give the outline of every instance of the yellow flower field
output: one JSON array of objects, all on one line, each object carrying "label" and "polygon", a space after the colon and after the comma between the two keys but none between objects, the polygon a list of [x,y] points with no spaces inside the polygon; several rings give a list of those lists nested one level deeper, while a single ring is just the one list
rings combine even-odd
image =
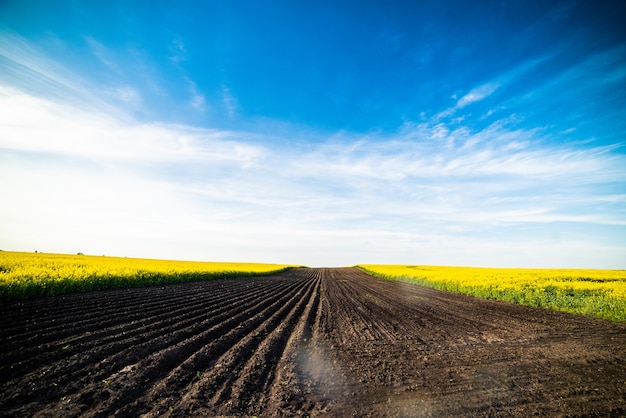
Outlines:
[{"label": "yellow flower field", "polygon": [[273,264],[200,262],[145,259],[96,256],[8,252],[0,251],[0,299],[8,299],[38,296],[47,296],[73,292],[103,289],[132,287],[220,278],[268,275],[296,266]]},{"label": "yellow flower field", "polygon": [[597,316],[602,318],[626,322],[626,271],[622,270],[552,269],[479,268],[393,265],[363,265],[357,266],[370,274],[387,279],[408,281],[439,289],[467,294],[485,298],[509,301],[526,305]]}]

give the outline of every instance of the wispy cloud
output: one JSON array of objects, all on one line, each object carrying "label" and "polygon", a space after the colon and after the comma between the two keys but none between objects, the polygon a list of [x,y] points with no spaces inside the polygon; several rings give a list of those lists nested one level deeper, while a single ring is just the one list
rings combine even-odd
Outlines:
[{"label": "wispy cloud", "polygon": [[[96,253],[119,251],[121,255],[346,265],[363,262],[506,265],[555,265],[623,267],[625,218],[624,193],[626,157],[610,146],[574,146],[552,141],[546,129],[526,127],[510,116],[474,130],[446,118],[424,116],[419,123],[408,122],[393,134],[308,133],[315,141],[299,141],[303,133],[294,127],[270,136],[268,126],[260,125],[248,131],[230,131],[134,120],[103,99],[82,107],[101,86],[94,87],[42,65],[42,60],[0,43],[0,51],[9,51],[8,64],[23,67],[55,83],[60,91],[73,91],[84,100],[61,100],[55,95],[39,95],[5,75],[0,80],[0,194],[9,205],[0,205],[0,245],[8,249],[43,250]],[[502,84],[490,82],[469,91],[456,104],[461,108],[493,95]],[[120,86],[117,100],[140,103],[140,92]],[[221,104],[232,115],[236,110],[236,99],[225,85]],[[204,105],[204,98],[189,79],[190,92]]]},{"label": "wispy cloud", "polygon": [[[585,114],[589,113],[590,103],[600,107],[604,101],[609,105],[602,109],[608,116],[622,118],[624,113],[623,98],[620,88],[626,83],[626,43],[612,48],[587,55],[581,61],[535,87],[522,99],[531,100],[535,104],[547,103],[551,106],[567,106],[575,116],[589,120]],[[594,113],[594,117],[602,116]]]},{"label": "wispy cloud", "polygon": [[185,44],[181,38],[177,37],[170,42],[169,51],[170,49],[170,60],[176,64],[178,64],[187,60],[187,50]]},{"label": "wispy cloud", "polygon": [[103,64],[109,69],[119,74],[121,70],[119,63],[118,65],[117,60],[114,56],[115,54],[106,47],[100,42],[90,36],[86,36],[85,40],[94,56]]},{"label": "wispy cloud", "polygon": [[[556,52],[555,52],[527,60],[513,67],[507,71],[492,79],[472,89],[461,97],[457,99],[456,94],[452,97],[457,100],[455,105],[440,112],[435,117],[435,119],[443,119],[451,116],[469,105],[482,101],[490,97],[500,89],[504,88],[514,83],[520,78],[534,69],[556,54]],[[465,117],[461,116],[457,121],[463,121]],[[495,110],[491,109],[486,112],[492,114]]]},{"label": "wispy cloud", "polygon": [[184,160],[210,161],[214,164],[230,164],[238,161],[244,164],[250,164],[260,152],[258,147],[235,141],[229,138],[232,134],[226,131],[216,131],[176,125],[131,123],[116,118],[107,114],[83,110],[72,106],[58,104],[52,101],[32,96],[9,87],[0,87],[0,106],[3,110],[0,120],[3,129],[0,138],[0,146],[6,150],[37,152],[60,156],[69,156],[97,161],[113,162],[118,161],[132,161],[172,162]]},{"label": "wispy cloud", "polygon": [[191,107],[199,111],[206,111],[206,101],[204,96],[199,91],[196,83],[186,76],[185,78],[189,87],[190,103]]},{"label": "wispy cloud", "polygon": [[0,74],[0,80],[9,85],[15,86],[29,92],[42,94],[53,95],[58,99],[67,96],[88,95],[89,93],[80,77],[74,77],[61,65],[54,60],[47,57],[42,51],[20,36],[12,33],[0,32],[0,56],[3,70]]},{"label": "wispy cloud", "polygon": [[495,92],[500,85],[496,82],[491,82],[475,88],[465,95],[459,99],[456,105],[456,108],[462,108],[474,102],[480,101],[489,96],[494,92]]},{"label": "wispy cloud", "polygon": [[[139,90],[125,82],[113,83],[95,83],[91,80],[69,69],[56,59],[52,59],[44,50],[18,35],[13,33],[0,31],[0,64],[4,70],[0,72],[0,83],[30,94],[34,97],[39,97],[51,100],[63,106],[70,106],[80,109],[103,113],[122,119],[127,119],[128,109],[136,108],[142,104],[143,99]],[[116,68],[121,71],[113,56],[107,52],[105,47],[92,38],[91,43],[91,52],[97,51],[100,56],[96,58],[103,63],[109,69]]]},{"label": "wispy cloud", "polygon": [[[149,253],[155,243],[170,240],[169,248],[184,248],[186,252],[169,256],[198,257],[205,253],[234,260],[243,245],[263,247],[268,241],[280,240],[286,261],[319,264],[329,250],[337,253],[336,262],[360,262],[343,253],[344,243],[370,260],[382,245],[420,248],[425,241],[444,250],[452,242],[471,242],[471,234],[528,224],[576,223],[590,225],[623,225],[623,213],[586,213],[586,199],[621,202],[621,196],[597,187],[624,182],[625,159],[597,147],[580,152],[563,147],[533,147],[541,138],[537,133],[495,124],[477,133],[428,124],[409,126],[390,138],[365,137],[330,140],[308,148],[259,145],[258,134],[210,130],[170,125],[126,123],[110,117],[69,108],[10,89],[3,88],[0,150],[3,182],[0,192],[15,205],[3,207],[2,217],[10,222],[4,227],[16,246],[36,232],[50,244],[61,236],[77,244],[95,240],[92,249],[112,247],[116,237],[130,236],[129,254]],[[49,207],[59,208],[43,212],[36,208]],[[313,241],[303,245],[303,235]]]},{"label": "wispy cloud", "polygon": [[233,95],[230,89],[226,85],[222,85],[222,93],[223,105],[228,115],[232,119],[235,115],[237,104],[237,100]]}]

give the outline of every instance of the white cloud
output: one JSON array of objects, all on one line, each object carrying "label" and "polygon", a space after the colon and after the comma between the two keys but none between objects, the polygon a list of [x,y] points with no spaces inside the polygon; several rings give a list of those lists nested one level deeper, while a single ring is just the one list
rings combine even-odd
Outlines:
[{"label": "white cloud", "polygon": [[190,78],[186,77],[185,78],[189,87],[190,101],[190,105],[195,109],[199,111],[206,111],[206,102],[205,98],[199,91],[197,86],[195,82],[193,82]]},{"label": "white cloud", "polygon": [[[453,115],[458,111],[473,103],[479,102],[489,97],[499,89],[510,84],[542,63],[551,57],[551,55],[547,55],[528,60],[520,64],[490,81],[472,89],[458,100],[458,93],[453,93],[452,98],[457,101],[455,105],[440,112],[434,116],[433,120],[438,121]],[[484,119],[490,116],[499,110],[503,110],[503,105],[490,110],[481,118]],[[466,116],[462,115],[454,119],[453,122],[459,123],[465,120]]]},{"label": "white cloud", "polygon": [[42,152],[62,156],[66,155],[103,161],[150,161],[173,162],[184,160],[208,161],[214,164],[236,164],[248,166],[264,154],[261,147],[229,139],[233,134],[229,132],[161,124],[148,124],[130,123],[107,115],[84,110],[28,95],[14,89],[0,86],[0,125],[2,129],[0,136],[0,148],[31,152]]},{"label": "white cloud", "polygon": [[[37,95],[11,77],[0,77],[0,184],[0,194],[8,204],[0,205],[0,249],[95,253],[170,258],[288,262],[315,265],[348,265],[365,262],[539,266],[623,267],[624,195],[626,157],[610,148],[551,145],[540,129],[523,129],[513,120],[501,120],[475,132],[439,116],[406,125],[394,135],[306,134],[286,127],[281,137],[269,136],[267,126],[258,126],[257,132],[227,131],[161,123],[138,123],[104,100],[90,100],[96,90],[42,61],[0,39],[0,48],[16,66],[27,67],[61,91],[72,91],[83,100],[61,100],[58,95]],[[493,82],[474,89],[457,101],[460,108],[492,95],[500,84]],[[141,105],[141,91],[123,85],[107,92],[115,101]],[[238,103],[227,86],[222,87],[222,106],[232,117]],[[207,104],[194,83],[188,79],[190,104],[202,110]]]},{"label": "white cloud", "polygon": [[[506,130],[506,125],[496,124],[480,132],[451,129],[438,123],[416,125],[391,138],[340,138],[304,148],[271,146],[256,134],[212,130],[173,125],[129,123],[36,98],[10,88],[3,88],[0,97],[0,175],[3,179],[0,192],[9,204],[0,210],[3,221],[1,246],[8,249],[83,252],[175,258],[272,261],[324,265],[346,265],[369,261],[504,265],[514,261],[507,251],[529,245],[519,233],[507,237],[498,253],[490,237],[481,237],[487,231],[498,231],[521,225],[552,225],[556,223],[623,226],[623,212],[585,213],[583,200],[593,198],[597,202],[619,202],[624,196],[596,191],[596,185],[624,181],[624,159],[599,148],[582,151],[531,146],[536,132]],[[542,235],[544,250],[553,255],[556,244]],[[492,251],[500,257],[491,262],[479,249]],[[526,263],[547,263],[540,253]],[[590,250],[587,242],[574,250],[583,255]],[[451,248],[461,252],[450,256]]]},{"label": "white cloud", "polygon": [[237,101],[228,87],[222,84],[222,93],[223,105],[228,115],[232,119],[235,115],[237,105]]},{"label": "white cloud", "polygon": [[500,85],[496,82],[491,82],[478,87],[472,90],[457,101],[456,108],[462,108],[470,104],[484,99],[492,94],[497,90]]}]

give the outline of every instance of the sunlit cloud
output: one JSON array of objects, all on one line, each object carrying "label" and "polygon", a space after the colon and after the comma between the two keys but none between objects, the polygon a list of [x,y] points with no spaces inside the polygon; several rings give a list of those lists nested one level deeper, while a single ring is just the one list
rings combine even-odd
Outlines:
[{"label": "sunlit cloud", "polygon": [[[328,140],[308,150],[259,145],[258,136],[244,132],[212,130],[173,125],[126,123],[110,117],[69,108],[4,87],[0,103],[2,111],[0,146],[2,158],[3,194],[18,204],[3,209],[2,217],[34,234],[79,243],[95,237],[103,249],[115,241],[115,235],[128,236],[139,254],[167,238],[173,245],[200,256],[190,245],[232,259],[238,244],[262,246],[275,239],[285,242],[287,260],[315,264],[314,257],[307,261],[306,250],[318,253],[338,237],[366,255],[386,242],[397,240],[418,247],[426,243],[457,241],[466,233],[507,224],[544,224],[558,222],[621,225],[624,221],[609,214],[576,214],[576,194],[583,190],[599,199],[620,202],[623,197],[592,191],[595,185],[623,181],[624,158],[613,156],[598,148],[583,152],[559,148],[532,147],[532,141],[541,141],[536,133],[495,124],[480,132],[460,131],[426,123],[407,127],[391,138],[366,137],[346,142]],[[298,231],[312,242],[302,245]],[[59,203],[45,212],[51,201]],[[215,239],[224,245],[216,250]],[[555,199],[554,190],[563,192]]]},{"label": "sunlit cloud", "polygon": [[472,90],[468,93],[459,99],[456,105],[457,108],[461,108],[466,106],[474,102],[480,101],[494,93],[498,88],[500,84],[493,82],[478,87]]},{"label": "sunlit cloud", "polygon": [[[495,265],[516,265],[522,253],[527,265],[554,266],[553,259],[584,267],[618,266],[624,243],[617,236],[626,224],[624,153],[615,152],[619,145],[555,141],[548,127],[526,125],[502,103],[484,110],[483,125],[464,124],[468,111],[496,95],[544,59],[531,60],[466,91],[442,112],[422,113],[417,122],[408,120],[394,132],[310,132],[285,123],[279,133],[271,128],[280,122],[262,119],[244,129],[223,129],[136,119],[129,111],[146,106],[146,92],[139,86],[117,80],[106,85],[80,78],[19,36],[0,35],[0,58],[5,70],[0,76],[0,195],[11,204],[0,207],[2,245],[12,249],[97,253],[119,251],[117,255],[300,263],[312,265],[347,265],[365,262]],[[218,107],[233,121],[242,110],[232,88],[223,83],[213,101],[204,95],[192,78],[180,69],[185,105],[203,115]],[[104,66],[115,72],[119,69],[119,58],[94,38],[87,38],[88,47]],[[574,70],[530,92],[538,97],[579,78]],[[185,60],[186,48],[180,39],[169,44],[172,66]],[[606,86],[623,81],[625,73],[619,67],[607,73]],[[603,65],[599,57],[591,57],[579,65],[584,66]],[[609,231],[599,238],[589,232],[599,229]],[[587,248],[603,248],[594,259]],[[619,61],[613,53],[605,58]],[[29,248],[35,241],[41,248]]]}]

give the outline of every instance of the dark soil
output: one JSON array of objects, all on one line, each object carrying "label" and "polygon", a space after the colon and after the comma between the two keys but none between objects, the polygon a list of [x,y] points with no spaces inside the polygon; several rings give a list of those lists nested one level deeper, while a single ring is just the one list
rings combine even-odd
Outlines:
[{"label": "dark soil", "polygon": [[626,324],[490,301],[374,278],[356,269],[340,269],[295,269],[270,277],[221,280],[136,289],[95,292],[15,302],[3,302],[0,311],[0,416],[70,417],[77,416],[340,416],[626,416]]}]

